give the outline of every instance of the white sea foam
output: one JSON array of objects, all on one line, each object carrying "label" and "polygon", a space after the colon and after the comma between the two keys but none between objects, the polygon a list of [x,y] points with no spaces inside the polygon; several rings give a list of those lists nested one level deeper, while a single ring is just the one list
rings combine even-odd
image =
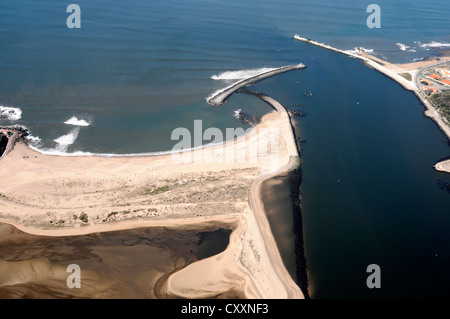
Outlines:
[{"label": "white sea foam", "polygon": [[278,69],[276,68],[261,68],[257,69],[247,69],[235,71],[228,71],[215,75],[211,76],[211,79],[218,80],[222,80],[228,83],[232,82],[233,83],[223,88],[217,90],[207,97],[206,98],[207,102],[214,97],[225,91],[241,81],[243,81],[246,79],[251,78],[270,71]]},{"label": "white sea foam", "polygon": [[372,49],[367,49],[363,47],[360,47],[359,49],[366,53],[372,53],[375,51]]},{"label": "white sea foam", "polygon": [[356,54],[360,51],[362,51],[366,53],[372,54],[375,51],[372,49],[367,49],[363,47],[356,47],[352,50],[345,50],[344,52],[352,54]]},{"label": "white sea foam", "polygon": [[[71,152],[69,153],[64,150],[61,150],[57,148],[43,148],[30,144],[30,148],[44,155],[53,155],[69,157],[78,156],[85,156],[90,157],[94,156],[99,157],[134,157],[153,156],[168,155],[176,153],[181,153],[181,151],[162,151],[158,152],[138,153],[121,154],[107,153],[95,153],[79,151]],[[183,150],[188,151],[204,147],[204,146],[190,149]],[[219,144],[221,143],[216,143]]]},{"label": "white sea foam", "polygon": [[40,137],[36,136],[28,135],[26,138],[30,145],[36,146],[40,145],[41,141],[42,141]]},{"label": "white sea foam", "polygon": [[22,118],[21,117],[22,112],[20,108],[9,107],[5,106],[0,106],[0,119],[5,118],[11,121],[16,121]]},{"label": "white sea foam", "polygon": [[157,152],[134,153],[123,154],[111,153],[96,153],[79,151],[67,152],[68,147],[75,142],[78,137],[81,128],[76,128],[67,134],[61,136],[53,140],[58,144],[53,148],[46,148],[42,147],[42,139],[37,136],[28,135],[27,138],[29,147],[34,150],[44,155],[51,155],[69,157],[79,156],[94,157],[131,157],[154,156],[167,155],[205,148],[207,146],[219,145],[223,143],[221,142],[199,146],[188,149],[182,150],[156,151]]},{"label": "white sea foam", "polygon": [[69,146],[75,142],[78,137],[78,135],[80,130],[81,129],[78,128],[74,129],[69,133],[58,138],[53,140],[57,143],[56,150],[58,151],[65,152]]},{"label": "white sea foam", "polygon": [[419,47],[426,48],[437,48],[450,47],[450,43],[444,43],[433,41],[432,42],[419,45],[421,46]]},{"label": "white sea foam", "polygon": [[207,95],[206,100],[209,104],[209,100],[223,92],[232,87],[238,82],[240,81],[238,81],[224,88],[219,89],[214,92],[208,96]]},{"label": "white sea foam", "polygon": [[67,148],[43,148],[33,144],[29,144],[30,148],[44,155],[52,155],[69,157],[78,156],[85,156],[90,157],[94,156],[99,157],[134,157],[153,156],[168,155],[196,150],[205,148],[205,147],[221,145],[222,141],[217,143],[211,143],[183,150],[177,150],[161,151],[141,153],[116,154],[112,153],[96,153],[77,151],[69,153],[67,152]]},{"label": "white sea foam", "polygon": [[216,80],[226,80],[224,81],[237,80],[244,79],[256,76],[260,74],[268,72],[277,69],[275,68],[260,68],[258,69],[250,69],[234,71],[228,71],[215,75],[211,76],[211,79]]},{"label": "white sea foam", "polygon": [[91,124],[87,121],[82,119],[78,119],[78,118],[74,116],[65,122],[63,123],[65,124],[77,126],[88,126]]},{"label": "white sea foam", "polygon": [[405,51],[410,48],[410,47],[404,44],[400,43],[396,43],[396,45],[401,49],[399,50]]}]

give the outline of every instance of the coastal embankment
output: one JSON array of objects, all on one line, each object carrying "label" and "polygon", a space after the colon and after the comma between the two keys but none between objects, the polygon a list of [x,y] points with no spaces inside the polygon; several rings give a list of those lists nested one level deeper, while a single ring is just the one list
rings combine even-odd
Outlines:
[{"label": "coastal embankment", "polygon": [[[427,109],[423,114],[433,120],[450,141],[450,127],[448,126],[443,118],[433,106],[417,85],[417,81],[416,76],[421,70],[437,63],[442,60],[450,60],[450,57],[439,57],[439,60],[435,59],[431,59],[414,63],[402,64],[394,64],[371,55],[358,48],[354,51],[348,51],[339,49],[326,44],[302,37],[296,34],[294,34],[293,39],[307,43],[333,51],[355,58],[362,60],[368,66],[374,69],[395,81],[405,89],[413,92]],[[450,173],[450,160],[446,160],[438,163],[434,166],[436,170]],[[405,74],[409,74],[411,81],[404,77]]]},{"label": "coastal embankment", "polygon": [[[255,213],[259,228],[265,235],[265,246],[270,255],[270,259],[276,262],[277,267],[275,269],[281,279],[289,277],[286,267],[285,267],[275,239],[271,230],[261,195],[264,182],[276,176],[283,175],[289,175],[298,171],[300,165],[299,150],[297,145],[293,128],[288,112],[278,101],[264,94],[248,89],[242,89],[240,92],[254,95],[267,103],[280,114],[285,123],[283,135],[287,144],[288,150],[289,162],[280,168],[276,172],[263,175],[257,178],[252,184],[249,191],[249,205]],[[297,273],[301,273],[301,279],[303,283],[302,291],[305,296],[308,296],[307,287],[307,279],[303,274],[306,274],[306,261],[296,266],[303,269],[297,269]],[[297,188],[297,193],[291,189],[291,194],[299,200],[298,194],[299,184],[294,183],[293,188]],[[301,248],[296,247],[296,254],[303,253],[303,244]],[[293,218],[294,229],[296,223],[299,219]],[[304,257],[297,256],[297,258],[304,261]],[[283,284],[289,285],[290,281]],[[295,240],[302,242],[302,239]]]},{"label": "coastal embankment", "polygon": [[207,102],[212,105],[219,105],[223,104],[230,95],[242,88],[276,75],[286,72],[299,69],[306,68],[305,64],[299,63],[301,64],[285,66],[259,74],[249,78],[244,79],[235,83],[231,86],[217,92],[213,95],[207,99]]},{"label": "coastal embankment", "polygon": [[300,157],[300,144],[294,130],[294,124],[291,117],[284,106],[274,99],[262,93],[246,88],[241,88],[238,92],[252,95],[262,100],[268,104],[285,118],[287,118],[286,125],[288,128],[290,138],[289,143],[291,147],[291,159],[288,165],[273,174],[269,174],[261,179],[255,187],[258,187],[261,195],[263,185],[267,181],[276,177],[280,177],[287,178],[289,185],[290,198],[292,202],[292,223],[295,239],[296,270],[297,282],[306,298],[309,298],[308,293],[308,281],[306,267],[306,260],[304,250],[302,222],[300,204],[300,188],[301,180]]}]

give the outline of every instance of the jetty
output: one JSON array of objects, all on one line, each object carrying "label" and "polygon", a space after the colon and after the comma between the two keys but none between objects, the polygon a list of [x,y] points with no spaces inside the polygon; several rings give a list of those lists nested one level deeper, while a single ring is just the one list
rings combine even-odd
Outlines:
[{"label": "jetty", "polygon": [[220,105],[224,103],[228,97],[238,90],[244,87],[255,83],[267,78],[286,72],[294,70],[306,68],[306,66],[302,63],[299,64],[286,66],[285,66],[272,70],[262,73],[252,77],[241,80],[219,92],[212,96],[207,99],[207,102],[212,105]]},{"label": "jetty", "polygon": [[[359,59],[366,60],[365,58],[357,54],[347,51],[333,47],[324,43],[322,43],[306,38],[299,36],[301,35],[295,34],[293,37],[293,39],[311,44],[320,47],[333,51],[349,56],[351,56]],[[355,49],[358,51],[358,48]]]},{"label": "jetty", "polygon": [[347,56],[355,58],[363,61],[365,65],[376,70],[397,82],[406,89],[412,91],[416,91],[416,86],[410,81],[409,81],[399,74],[405,71],[400,68],[396,65],[380,59],[369,54],[360,48],[355,48],[355,51],[344,50],[322,43],[309,39],[302,37],[296,33],[293,37],[293,39],[311,44],[329,50],[343,54]]},{"label": "jetty", "polygon": [[[281,127],[281,133],[286,143],[287,151],[286,157],[288,158],[284,165],[280,167],[275,171],[271,171],[261,175],[251,184],[248,194],[248,203],[254,214],[259,228],[264,235],[264,244],[278,278],[282,281],[287,293],[287,298],[309,298],[306,265],[304,254],[303,241],[303,233],[296,234],[297,237],[296,242],[297,266],[297,273],[300,282],[296,285],[292,285],[292,280],[289,280],[290,276],[286,269],[282,258],[277,247],[277,242],[271,230],[267,214],[261,194],[264,182],[275,177],[289,175],[291,187],[295,183],[294,189],[299,189],[300,178],[295,179],[292,175],[299,174],[300,160],[300,151],[299,146],[296,141],[295,131],[288,110],[281,103],[269,96],[262,93],[246,88],[242,88],[238,93],[250,94],[260,99],[268,104],[279,114],[280,118],[284,123]],[[300,219],[300,212],[299,201],[293,206],[296,211],[297,224],[294,224],[294,228],[301,224]]]},{"label": "jetty", "polygon": [[[362,60],[365,65],[374,69],[395,81],[405,89],[413,92],[419,99],[426,108],[425,115],[434,121],[450,141],[450,128],[445,119],[442,117],[422,91],[418,82],[419,75],[426,69],[440,64],[447,63],[447,61],[429,61],[429,64],[420,66],[418,62],[414,67],[409,66],[410,64],[401,65],[399,64],[394,64],[371,55],[359,48],[354,51],[347,51],[336,48],[326,44],[302,37],[298,34],[294,34],[293,39],[304,42],[333,51],[352,57]],[[439,171],[445,171],[450,173],[450,159],[436,164],[435,169]],[[412,78],[409,80],[403,75],[408,75]]]}]

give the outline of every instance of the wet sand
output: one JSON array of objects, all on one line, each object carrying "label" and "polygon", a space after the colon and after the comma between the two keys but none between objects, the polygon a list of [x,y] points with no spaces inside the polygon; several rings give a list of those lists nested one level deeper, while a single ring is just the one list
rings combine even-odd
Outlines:
[{"label": "wet sand", "polygon": [[285,266],[295,281],[297,282],[295,246],[294,221],[292,202],[290,196],[290,192],[288,176],[279,176],[266,180],[262,185],[261,190],[261,194],[264,199],[264,205],[268,220],[277,243],[277,246],[283,259]]},{"label": "wet sand", "polygon": [[[229,236],[229,232],[221,233],[218,226],[208,225],[178,228],[168,228],[158,227],[97,233],[78,236],[53,237],[32,235],[23,232],[11,225],[0,223],[0,298],[167,298],[171,295],[162,295],[158,289],[170,274],[198,260],[199,253],[203,259],[218,254],[225,250],[227,242],[220,241],[222,245],[206,246],[208,235],[216,239]],[[67,289],[66,280],[69,275],[66,271],[69,264],[78,264],[81,269],[81,289]],[[243,297],[238,290],[221,292],[217,297]],[[227,227],[231,229],[235,227],[231,224]]]}]

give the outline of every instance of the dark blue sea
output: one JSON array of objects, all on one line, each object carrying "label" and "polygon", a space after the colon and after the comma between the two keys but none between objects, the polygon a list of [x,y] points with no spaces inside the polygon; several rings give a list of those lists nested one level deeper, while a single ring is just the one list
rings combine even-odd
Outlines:
[{"label": "dark blue sea", "polygon": [[[204,127],[248,127],[233,116],[236,109],[258,116],[271,111],[268,106],[250,95],[236,94],[223,106],[211,106],[206,101],[208,96],[238,80],[265,69],[304,62],[307,68],[268,79],[252,87],[276,98],[287,107],[297,103],[306,116],[295,121],[297,134],[302,140],[302,164],[301,205],[310,294],[314,298],[372,298],[449,296],[450,284],[450,195],[444,188],[450,181],[450,175],[433,171],[433,165],[439,160],[450,156],[448,141],[435,124],[423,115],[424,107],[412,93],[356,60],[292,40],[295,33],[347,50],[362,47],[378,57],[397,63],[411,62],[438,55],[450,47],[450,1],[377,0],[381,10],[381,29],[368,29],[366,7],[374,1],[271,1],[267,0],[229,1],[202,0],[190,1],[158,0],[130,1],[76,0],[81,9],[81,29],[69,29],[66,24],[68,2],[52,0],[2,0],[0,4],[0,125],[23,125],[31,131],[30,146],[44,153],[65,155],[76,154],[146,154],[170,151],[177,141],[171,141],[171,132],[178,127],[192,128],[194,120],[201,119]],[[367,289],[366,266],[378,263],[382,272],[382,289]],[[283,200],[282,209],[289,209],[290,203]]]}]

